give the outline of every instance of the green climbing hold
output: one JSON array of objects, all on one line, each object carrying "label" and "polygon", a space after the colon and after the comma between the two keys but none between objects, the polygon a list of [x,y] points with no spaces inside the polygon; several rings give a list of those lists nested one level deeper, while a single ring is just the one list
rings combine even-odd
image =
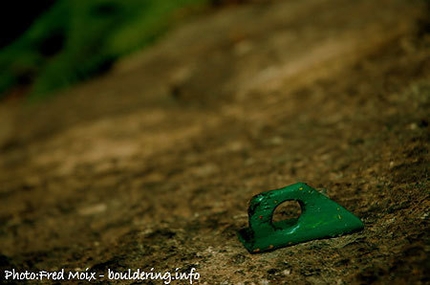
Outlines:
[{"label": "green climbing hold", "polygon": [[[312,240],[333,237],[351,233],[362,230],[364,226],[361,220],[335,202],[304,183],[297,183],[286,187],[261,193],[255,196],[251,199],[248,211],[249,219],[249,227],[239,231],[239,239],[250,253],[255,253],[273,250],[277,248],[289,246],[295,244]],[[297,219],[293,219],[275,222],[271,221],[275,208],[285,201],[297,201],[300,205],[302,213]]]}]

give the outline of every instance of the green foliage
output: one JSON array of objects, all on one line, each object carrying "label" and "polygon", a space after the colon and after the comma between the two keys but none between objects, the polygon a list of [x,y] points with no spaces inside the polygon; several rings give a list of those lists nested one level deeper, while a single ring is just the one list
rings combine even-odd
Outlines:
[{"label": "green foliage", "polygon": [[3,71],[0,76],[0,99],[8,88],[23,81],[32,81],[31,99],[38,99],[49,96],[52,92],[89,78],[104,69],[121,56],[134,51],[151,43],[171,25],[171,15],[174,10],[185,6],[206,3],[206,0],[86,0],[58,0],[51,9],[44,14],[14,43],[0,51],[0,67]]}]

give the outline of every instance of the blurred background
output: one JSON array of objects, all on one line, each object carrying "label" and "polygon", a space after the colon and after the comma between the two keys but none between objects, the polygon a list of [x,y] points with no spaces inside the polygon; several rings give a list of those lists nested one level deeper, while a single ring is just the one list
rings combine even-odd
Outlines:
[{"label": "blurred background", "polygon": [[118,58],[151,44],[166,31],[184,19],[196,13],[201,13],[207,9],[228,5],[234,5],[250,1],[240,0],[131,0],[127,1],[115,0],[97,0],[93,1],[77,0],[55,0],[27,1],[21,0],[12,2],[1,9],[0,68],[0,100],[7,98],[25,97],[31,100],[38,100],[52,95],[54,91],[70,86],[75,83],[91,78],[107,71]]}]

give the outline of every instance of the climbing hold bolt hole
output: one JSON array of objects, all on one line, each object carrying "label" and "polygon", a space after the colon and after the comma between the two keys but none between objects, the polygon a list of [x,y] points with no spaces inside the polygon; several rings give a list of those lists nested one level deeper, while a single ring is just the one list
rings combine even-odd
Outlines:
[{"label": "climbing hold bolt hole", "polygon": [[285,201],[276,207],[272,217],[272,223],[276,224],[277,222],[284,221],[288,224],[285,225],[294,224],[296,221],[300,216],[302,212],[301,209],[299,202],[295,201]]}]

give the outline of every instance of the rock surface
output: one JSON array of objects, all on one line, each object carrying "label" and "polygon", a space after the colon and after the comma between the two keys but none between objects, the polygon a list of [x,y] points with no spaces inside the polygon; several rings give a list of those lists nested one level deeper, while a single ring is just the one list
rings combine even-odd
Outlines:
[{"label": "rock surface", "polygon": [[[291,1],[265,1],[222,9],[192,20],[169,34],[154,46],[119,63],[111,73],[65,92],[51,101],[33,105],[4,102],[0,125],[0,253],[2,270],[33,271],[70,271],[97,272],[97,280],[118,283],[107,278],[108,269],[119,271],[136,270],[190,273],[194,267],[201,277],[192,284],[424,284],[429,282],[429,182],[430,38],[425,5],[418,1],[385,1],[295,0]],[[314,241],[258,255],[250,255],[237,239],[237,231],[247,225],[247,201],[257,193],[303,180],[363,219],[365,231],[337,238]],[[162,280],[144,280],[142,284],[162,284]],[[138,280],[121,280],[125,284],[137,284]],[[172,284],[190,284],[188,279]],[[62,280],[66,285],[77,280]]]}]

